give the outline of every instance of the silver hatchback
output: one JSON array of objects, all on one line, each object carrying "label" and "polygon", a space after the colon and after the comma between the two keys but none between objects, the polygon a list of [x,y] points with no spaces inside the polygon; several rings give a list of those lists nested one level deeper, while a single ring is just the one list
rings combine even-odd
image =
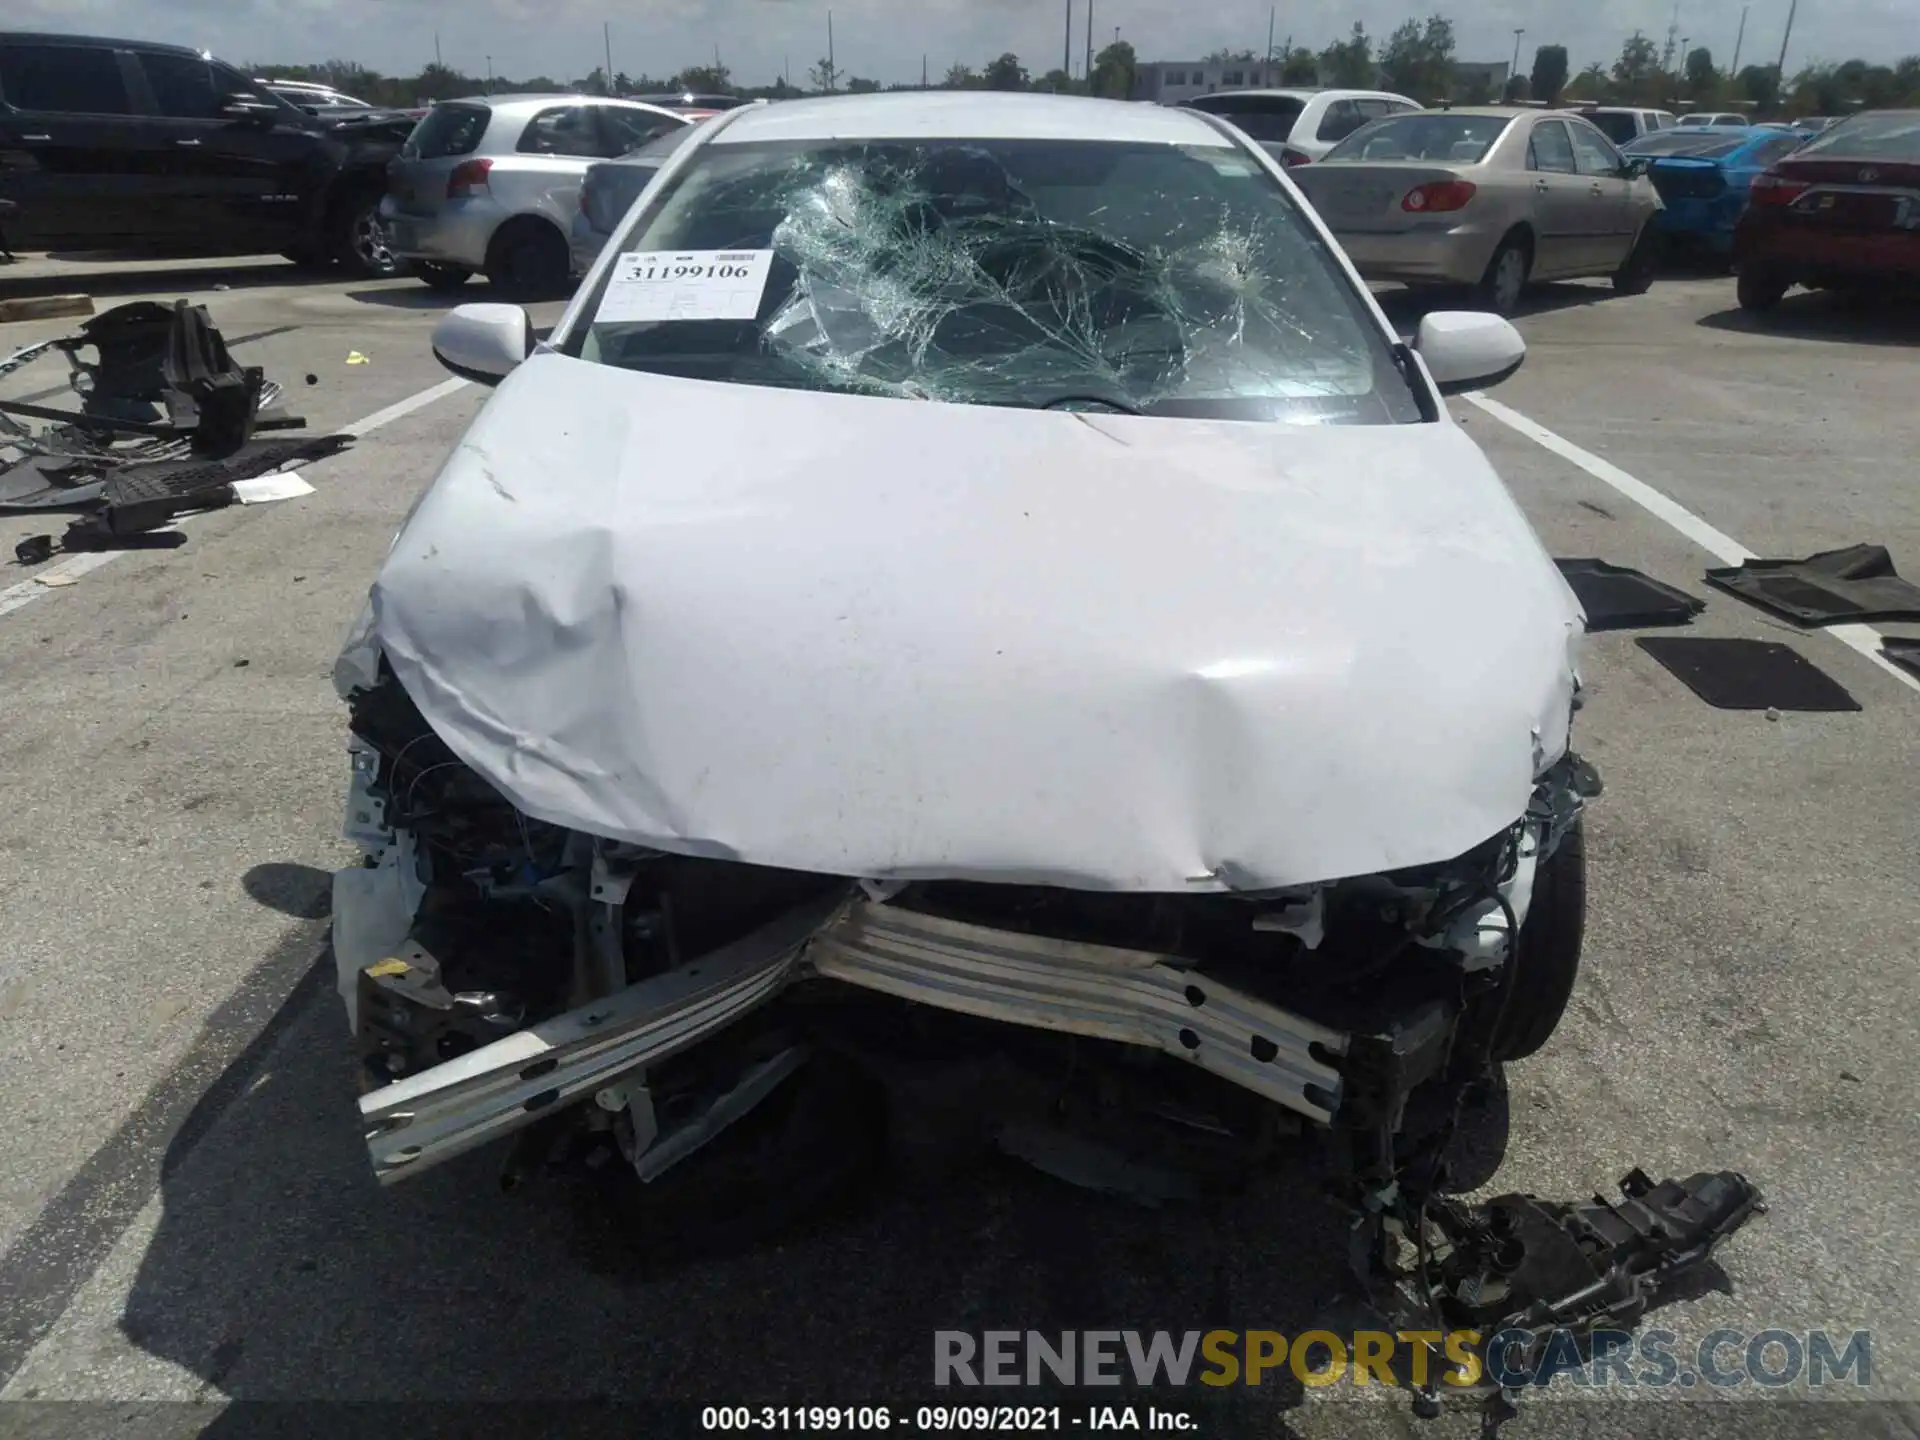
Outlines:
[{"label": "silver hatchback", "polygon": [[432,288],[454,290],[479,271],[503,291],[527,296],[563,290],[572,269],[568,235],[586,169],[597,161],[622,155],[660,135],[689,124],[689,118],[660,106],[576,94],[469,98],[436,104],[414,129],[399,156],[389,166],[388,193],[381,210],[391,248]]}]

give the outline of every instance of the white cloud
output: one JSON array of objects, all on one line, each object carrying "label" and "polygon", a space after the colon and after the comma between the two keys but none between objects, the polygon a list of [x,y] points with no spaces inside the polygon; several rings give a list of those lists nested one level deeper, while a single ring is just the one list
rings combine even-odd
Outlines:
[{"label": "white cloud", "polygon": [[[744,83],[767,82],[787,63],[797,78],[826,50],[828,4],[821,0],[651,0],[643,7],[591,0],[167,0],[10,0],[8,26],[146,38],[203,47],[239,64],[351,59],[388,73],[410,73],[433,58],[436,30],[446,63],[480,74],[490,53],[499,74],[580,76],[601,62],[603,19],[611,21],[616,68],[659,76],[720,56]],[[1063,50],[1065,0],[833,0],[835,55],[843,72],[892,81],[918,78],[923,52],[936,75],[957,59],[977,66],[1009,49],[1036,72],[1057,66]],[[1520,60],[1525,69],[1537,44],[1565,43],[1576,70],[1591,60],[1610,61],[1635,27],[1662,41],[1674,13],[1671,0],[1494,1],[1490,4],[1451,7],[1462,59],[1508,59],[1515,26],[1525,27]],[[1144,58],[1194,58],[1221,46],[1265,49],[1270,6],[1251,0],[1199,7],[1186,0],[1095,0],[1095,47],[1112,39],[1116,24]],[[1884,60],[1919,47],[1909,0],[1827,0],[1801,8],[1789,56],[1789,69],[1811,59],[1859,55]],[[1317,48],[1344,33],[1355,18],[1381,37],[1409,15],[1449,6],[1363,0],[1357,5],[1298,0],[1280,8],[1276,37]],[[1680,0],[1679,33],[1728,62],[1739,26],[1742,0]],[[1789,0],[1750,1],[1742,64],[1773,59],[1778,52]],[[1075,68],[1084,50],[1087,0],[1074,0]]]}]

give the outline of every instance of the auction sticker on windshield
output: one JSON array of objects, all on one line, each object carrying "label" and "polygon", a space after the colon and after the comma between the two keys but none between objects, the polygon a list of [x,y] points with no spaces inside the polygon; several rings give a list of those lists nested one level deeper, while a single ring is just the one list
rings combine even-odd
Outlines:
[{"label": "auction sticker on windshield", "polygon": [[619,254],[594,321],[601,323],[755,319],[769,275],[773,253],[770,249],[745,251],[631,252]]}]

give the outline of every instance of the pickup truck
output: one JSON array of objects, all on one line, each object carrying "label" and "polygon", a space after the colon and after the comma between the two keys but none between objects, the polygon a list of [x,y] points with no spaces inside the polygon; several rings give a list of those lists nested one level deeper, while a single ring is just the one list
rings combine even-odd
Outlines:
[{"label": "pickup truck", "polygon": [[284,254],[302,263],[342,266],[357,275],[386,276],[400,271],[378,218],[387,167],[416,121],[408,113],[368,108],[347,116],[316,115],[203,52],[148,42],[0,31],[0,201],[15,202],[5,224],[8,243],[21,250],[112,250],[178,255]]}]

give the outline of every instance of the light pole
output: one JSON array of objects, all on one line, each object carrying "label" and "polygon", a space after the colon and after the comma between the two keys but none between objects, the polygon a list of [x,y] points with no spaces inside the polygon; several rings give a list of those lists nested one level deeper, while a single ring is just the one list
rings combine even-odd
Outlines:
[{"label": "light pole", "polygon": [[1517,27],[1513,30],[1514,38],[1513,58],[1510,66],[1509,85],[1517,78],[1521,38],[1525,32],[1524,27]]},{"label": "light pole", "polygon": [[491,57],[490,54],[486,56],[487,72],[487,95],[491,95],[493,84],[493,70]]}]

